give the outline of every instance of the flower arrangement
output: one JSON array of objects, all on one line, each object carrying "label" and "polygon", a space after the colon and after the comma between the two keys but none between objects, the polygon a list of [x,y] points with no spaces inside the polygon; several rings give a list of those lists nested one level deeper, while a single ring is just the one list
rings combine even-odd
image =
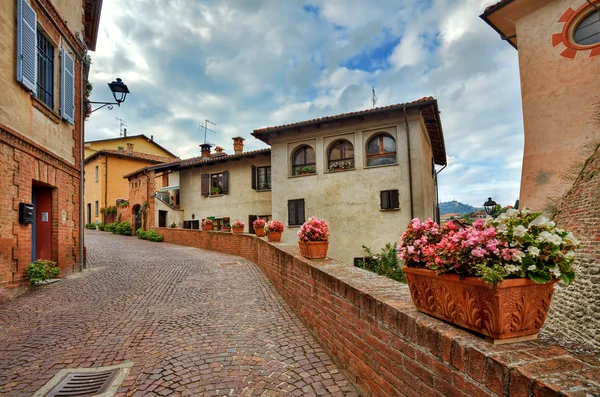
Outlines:
[{"label": "flower arrangement", "polygon": [[212,226],[213,224],[213,220],[209,219],[206,219],[202,220],[202,225],[205,226],[210,226],[208,225]]},{"label": "flower arrangement", "polygon": [[297,175],[302,174],[311,174],[316,172],[315,168],[313,167],[308,166],[304,166],[296,170],[295,174]]},{"label": "flower arrangement", "polygon": [[231,224],[228,223],[224,223],[222,227],[223,229],[227,230],[231,229]]},{"label": "flower arrangement", "polygon": [[455,273],[464,276],[477,276],[490,285],[501,282],[506,278],[528,277],[541,285],[555,279],[570,283],[575,279],[575,272],[573,268],[574,250],[580,245],[572,233],[559,228],[544,216],[526,209],[520,210],[510,209],[495,219],[491,217],[476,220],[472,226],[461,229],[451,221],[441,226],[429,219],[421,223],[418,219],[413,219],[401,237],[401,242],[398,248],[400,258],[408,267],[426,267],[440,274]]},{"label": "flower arrangement", "polygon": [[272,221],[267,222],[265,226],[264,227],[266,234],[273,233],[282,233],[284,230],[284,225],[280,222],[276,220],[272,220]]},{"label": "flower arrangement", "polygon": [[245,225],[242,221],[236,220],[232,225],[232,227],[237,229],[238,228],[244,228],[245,226]]},{"label": "flower arrangement", "polygon": [[354,167],[353,161],[349,160],[347,161],[339,161],[331,163],[329,167],[329,171],[333,171],[341,169],[349,169]]},{"label": "flower arrangement", "polygon": [[220,194],[222,190],[221,187],[212,187],[210,190],[211,195],[216,195]]},{"label": "flower arrangement", "polygon": [[256,229],[261,229],[265,227],[266,222],[263,218],[262,220],[259,216],[253,223],[253,228]]},{"label": "flower arrangement", "polygon": [[301,226],[298,232],[298,239],[305,242],[310,241],[328,241],[329,237],[328,225],[323,219],[319,220],[313,216]]}]

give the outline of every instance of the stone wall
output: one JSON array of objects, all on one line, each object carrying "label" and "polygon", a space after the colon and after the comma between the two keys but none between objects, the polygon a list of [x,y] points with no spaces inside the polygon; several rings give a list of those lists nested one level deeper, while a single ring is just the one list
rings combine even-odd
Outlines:
[{"label": "stone wall", "polygon": [[260,267],[316,338],[346,372],[365,396],[518,396],[600,395],[600,367],[597,354],[573,356],[560,347],[539,341],[496,346],[485,342],[479,337],[416,311],[412,303],[406,286],[358,268],[330,260],[311,261],[300,256],[297,247],[281,243],[274,244],[253,235],[164,228],[155,228],[165,236],[165,242],[212,250],[240,256],[254,262]]},{"label": "stone wall", "polygon": [[574,283],[568,286],[557,285],[557,290],[550,309],[546,331],[564,335],[570,338],[600,349],[600,147],[597,147],[595,152],[587,161],[573,186],[560,202],[557,208],[558,213],[554,220],[561,226],[573,232],[581,242],[582,246],[577,252],[576,266],[578,267],[577,278]]}]

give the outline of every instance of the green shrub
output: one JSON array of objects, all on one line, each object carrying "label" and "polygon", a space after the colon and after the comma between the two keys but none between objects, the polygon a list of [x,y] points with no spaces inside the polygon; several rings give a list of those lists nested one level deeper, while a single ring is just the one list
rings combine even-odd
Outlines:
[{"label": "green shrub", "polygon": [[370,249],[364,245],[362,247],[366,254],[364,260],[358,262],[356,266],[393,279],[406,284],[406,277],[403,271],[402,271],[395,242],[394,244],[389,243],[381,250],[381,254],[377,255],[373,254]]},{"label": "green shrub", "polygon": [[113,223],[105,224],[104,229],[104,231],[114,233],[115,229],[118,223],[114,222]]},{"label": "green shrub", "polygon": [[89,223],[85,225],[85,228],[91,230],[96,230],[96,224],[94,223]]},{"label": "green shrub", "polygon": [[104,223],[98,223],[97,226],[98,230],[103,231],[105,230],[105,226]]},{"label": "green shrub", "polygon": [[60,271],[56,263],[48,260],[36,260],[35,262],[28,264],[26,270],[26,274],[29,281],[31,285],[35,285],[39,283],[47,280],[52,279],[57,277]]},{"label": "green shrub", "polygon": [[118,222],[113,232],[114,233],[120,235],[131,235],[132,233],[132,229],[130,223],[127,221],[123,222]]},{"label": "green shrub", "polygon": [[164,235],[158,233],[154,230],[145,231],[140,228],[136,232],[137,237],[140,239],[148,240],[156,242],[162,242],[164,239]]},{"label": "green shrub", "polygon": [[140,228],[141,229],[136,230],[136,235],[138,239],[147,239],[146,235],[146,231]]}]

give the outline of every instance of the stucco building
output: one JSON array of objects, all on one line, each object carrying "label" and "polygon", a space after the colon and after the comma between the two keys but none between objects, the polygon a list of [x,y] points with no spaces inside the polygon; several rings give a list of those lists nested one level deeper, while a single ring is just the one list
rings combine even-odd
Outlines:
[{"label": "stucco building", "polygon": [[[90,223],[104,222],[108,223],[116,221],[116,211],[106,213],[104,210],[115,206],[117,198],[126,199],[129,194],[129,186],[123,175],[146,166],[165,163],[177,159],[175,155],[154,141],[153,137],[149,138],[143,135],[129,136],[85,142],[85,179],[84,188],[85,222]],[[160,189],[165,184],[162,179],[158,179],[156,187]]]},{"label": "stucco building", "polygon": [[[245,231],[251,232],[251,222],[258,217],[280,220],[285,224],[284,241],[294,244],[297,240],[297,232],[302,223],[312,215],[328,220],[331,233],[329,256],[350,263],[364,255],[362,244],[378,250],[387,243],[397,242],[400,233],[412,218],[437,217],[437,178],[436,165],[447,165],[441,124],[436,100],[429,97],[412,102],[299,122],[287,125],[254,130],[252,135],[270,145],[270,149],[243,152],[243,137],[234,138],[234,154],[228,155],[218,146],[215,153],[210,153],[210,145],[201,145],[203,156],[145,168],[126,175],[130,184],[130,204],[142,210],[144,201],[149,203],[147,212],[132,211],[133,216],[140,214],[138,225],[167,226],[174,222],[177,227],[199,228],[202,219],[213,216],[219,225],[227,221],[241,220],[246,223]],[[169,191],[178,191],[180,201],[177,209],[160,196],[160,191],[149,189],[149,180],[162,178],[170,174]],[[145,221],[146,213],[155,214]]]},{"label": "stucco building", "polygon": [[6,192],[0,199],[0,289],[23,283],[26,265],[36,259],[49,259],[57,262],[63,272],[73,271],[80,262],[80,195],[83,115],[82,110],[83,93],[89,69],[87,50],[95,50],[102,0],[86,0],[74,2],[66,0],[8,0],[0,2],[0,34],[2,38],[0,64],[0,181]]},{"label": "stucco building", "polygon": [[481,17],[518,51],[520,72],[525,140],[520,198],[520,205],[539,210],[543,209],[549,198],[559,198],[570,186],[572,181],[561,180],[561,173],[574,161],[584,145],[594,139],[594,127],[591,121],[595,104],[600,101],[600,81],[597,77],[600,71],[600,0],[503,0],[485,10]]}]

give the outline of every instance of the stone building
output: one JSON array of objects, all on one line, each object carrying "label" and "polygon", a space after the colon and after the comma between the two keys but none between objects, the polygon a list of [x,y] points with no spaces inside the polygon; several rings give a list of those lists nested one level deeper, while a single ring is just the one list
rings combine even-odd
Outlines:
[{"label": "stone building", "polygon": [[520,205],[537,210],[543,209],[550,199],[559,198],[570,186],[572,181],[565,182],[560,174],[571,164],[585,144],[594,138],[594,128],[590,121],[593,114],[594,104],[600,101],[600,81],[597,77],[600,72],[600,2],[596,0],[503,0],[487,8],[481,17],[513,47],[518,48],[525,138],[520,198]]},{"label": "stone building", "polygon": [[47,259],[56,261],[63,272],[72,272],[80,263],[80,200],[81,164],[83,147],[82,134],[84,115],[82,111],[83,95],[89,69],[87,50],[95,50],[102,1],[98,0],[69,1],[63,0],[8,0],[0,2],[0,34],[2,38],[0,68],[0,182],[6,190],[0,199],[0,288],[16,286],[24,282],[24,272],[27,265],[35,259]]}]

